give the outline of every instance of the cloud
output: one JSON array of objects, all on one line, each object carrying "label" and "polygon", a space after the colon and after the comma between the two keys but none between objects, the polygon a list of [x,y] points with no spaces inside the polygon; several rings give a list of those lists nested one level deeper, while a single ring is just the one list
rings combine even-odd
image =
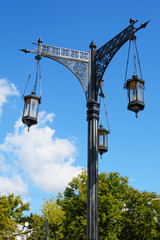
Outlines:
[{"label": "cloud", "polygon": [[11,169],[11,165],[7,163],[6,164],[6,160],[2,153],[0,153],[0,172],[3,173],[9,173],[9,172]]},{"label": "cloud", "polygon": [[4,79],[0,79],[0,118],[2,114],[2,110],[3,106],[7,101],[8,103],[8,97],[11,96],[18,96],[19,94],[18,90],[17,89],[13,83],[11,83],[5,79],[3,78]]},{"label": "cloud", "polygon": [[43,125],[46,124],[47,121],[52,122],[53,122],[53,117],[55,117],[55,114],[54,113],[46,114],[46,112],[45,111],[41,111],[39,114],[39,124]]},{"label": "cloud", "polygon": [[30,132],[28,132],[26,127],[23,126],[20,118],[15,124],[15,128],[13,133],[7,134],[3,144],[0,145],[0,149],[3,154],[8,154],[7,158],[14,159],[14,165],[18,171],[22,170],[27,177],[33,184],[41,189],[41,190],[49,192],[56,192],[63,191],[67,185],[69,181],[71,181],[73,177],[78,175],[81,171],[81,166],[75,166],[75,159],[77,151],[76,152],[75,142],[72,140],[64,139],[60,139],[54,136],[56,131],[47,126],[47,121],[52,122],[53,120],[54,114],[48,114],[45,112],[40,112],[40,125],[31,127]]},{"label": "cloud", "polygon": [[20,195],[22,193],[26,193],[27,195],[28,189],[27,184],[23,182],[20,176],[18,175],[14,175],[13,177],[1,176],[0,179],[0,194],[2,195],[6,195],[14,193],[16,195]]}]

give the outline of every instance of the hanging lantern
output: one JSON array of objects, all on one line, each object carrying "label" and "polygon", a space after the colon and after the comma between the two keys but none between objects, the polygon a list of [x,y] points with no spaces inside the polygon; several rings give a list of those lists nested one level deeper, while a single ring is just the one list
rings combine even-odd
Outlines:
[{"label": "hanging lantern", "polygon": [[126,87],[128,92],[128,110],[130,110],[136,113],[136,117],[139,111],[143,110],[145,106],[144,101],[144,92],[143,94],[144,86],[144,80],[140,79],[137,75],[133,75],[131,79],[128,79],[126,83]]},{"label": "hanging lantern", "polygon": [[41,98],[36,96],[35,97],[35,92],[33,91],[32,93],[31,91],[31,95],[25,96],[24,99],[25,103],[24,104],[24,109],[23,113],[22,122],[28,126],[28,130],[32,125],[36,125],[38,121],[38,113],[39,105],[41,102]]},{"label": "hanging lantern", "polygon": [[98,130],[98,150],[101,156],[102,156],[102,154],[108,151],[108,135],[109,131],[103,128],[103,125],[100,125],[100,128]]},{"label": "hanging lantern", "polygon": [[[126,88],[128,93],[128,110],[132,111],[136,113],[136,118],[138,112],[143,110],[145,106],[144,101],[144,85],[145,81],[143,80],[141,68],[140,63],[137,46],[136,43],[136,37],[133,31],[133,35],[130,38],[129,44],[128,57],[127,61],[125,79],[124,88]],[[128,68],[130,51],[131,43],[133,43],[133,51],[134,57],[133,61],[134,65],[134,73],[131,79],[129,79],[126,81],[127,76],[127,72]],[[137,63],[138,62],[139,71],[141,78],[138,78],[138,74]]]},{"label": "hanging lantern", "polygon": [[[39,55],[35,57],[35,61],[34,61],[32,69],[27,82],[24,92],[23,96],[24,100],[24,107],[22,119],[22,122],[28,126],[28,130],[29,132],[29,128],[33,125],[36,125],[38,121],[38,115],[39,105],[41,102],[41,73],[40,62],[41,58]],[[35,83],[33,89],[33,90],[31,93],[31,95],[24,96],[27,86],[29,82],[34,65],[36,60],[37,60],[37,65],[36,78]],[[40,97],[36,96],[36,91],[38,79],[39,76],[40,88]]]}]

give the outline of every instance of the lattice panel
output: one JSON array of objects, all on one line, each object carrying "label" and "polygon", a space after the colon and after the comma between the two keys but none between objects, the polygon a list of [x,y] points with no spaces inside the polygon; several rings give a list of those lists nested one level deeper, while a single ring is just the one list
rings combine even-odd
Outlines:
[{"label": "lattice panel", "polygon": [[53,56],[69,59],[78,60],[86,62],[90,61],[89,60],[89,53],[87,52],[76,50],[69,49],[65,48],[57,47],[53,46],[45,45],[42,44],[41,50],[43,53],[50,54]]},{"label": "lattice panel", "polygon": [[100,79],[102,78],[105,71],[108,65],[113,57],[123,44],[128,41],[130,36],[134,33],[132,31],[133,29],[131,25],[130,25],[120,33],[112,39],[99,49],[96,52],[96,63],[97,71],[96,69],[97,74],[97,78]]},{"label": "lattice panel", "polygon": [[[62,64],[68,68],[69,70],[73,72],[76,77],[77,77],[81,84],[84,90],[86,96],[87,98],[88,88],[88,63],[83,62],[81,61],[77,61],[65,59],[58,57],[54,57],[53,55],[48,57]],[[43,53],[42,51],[42,55],[43,57]],[[45,55],[46,57],[46,54]]]}]

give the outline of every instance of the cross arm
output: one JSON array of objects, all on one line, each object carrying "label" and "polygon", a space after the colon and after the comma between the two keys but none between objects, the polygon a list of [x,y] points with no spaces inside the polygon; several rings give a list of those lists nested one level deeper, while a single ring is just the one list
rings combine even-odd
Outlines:
[{"label": "cross arm", "polygon": [[88,70],[89,56],[89,52],[87,52],[76,50],[59,47],[52,46],[43,44],[41,38],[38,41],[38,43],[33,43],[38,46],[35,50],[32,51],[27,49],[19,49],[25,53],[33,53],[37,55],[36,57],[38,60],[38,57],[44,57],[49,58],[56,61],[60,63],[66,67],[77,77],[81,84],[85,93],[85,94],[87,98],[88,90],[88,83],[87,85],[88,79]]}]

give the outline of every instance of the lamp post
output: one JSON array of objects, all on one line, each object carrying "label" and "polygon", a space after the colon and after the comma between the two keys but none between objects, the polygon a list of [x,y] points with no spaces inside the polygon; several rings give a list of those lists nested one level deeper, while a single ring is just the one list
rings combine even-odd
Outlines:
[{"label": "lamp post", "polygon": [[69,49],[58,47],[51,46],[43,44],[41,38],[34,44],[38,47],[33,51],[26,49],[20,49],[26,53],[33,53],[40,57],[44,57],[49,58],[58,62],[62,64],[75,74],[81,84],[85,93],[87,105],[88,136],[88,170],[87,193],[87,240],[98,240],[98,133],[99,111],[98,95],[103,75],[108,65],[113,57],[116,53],[128,40],[133,39],[133,35],[139,30],[146,27],[147,23],[141,24],[140,28],[135,28],[134,25],[136,22],[131,17],[130,21],[130,25],[108,42],[96,51],[96,46],[93,40],[90,46],[90,51],[86,52]]}]

